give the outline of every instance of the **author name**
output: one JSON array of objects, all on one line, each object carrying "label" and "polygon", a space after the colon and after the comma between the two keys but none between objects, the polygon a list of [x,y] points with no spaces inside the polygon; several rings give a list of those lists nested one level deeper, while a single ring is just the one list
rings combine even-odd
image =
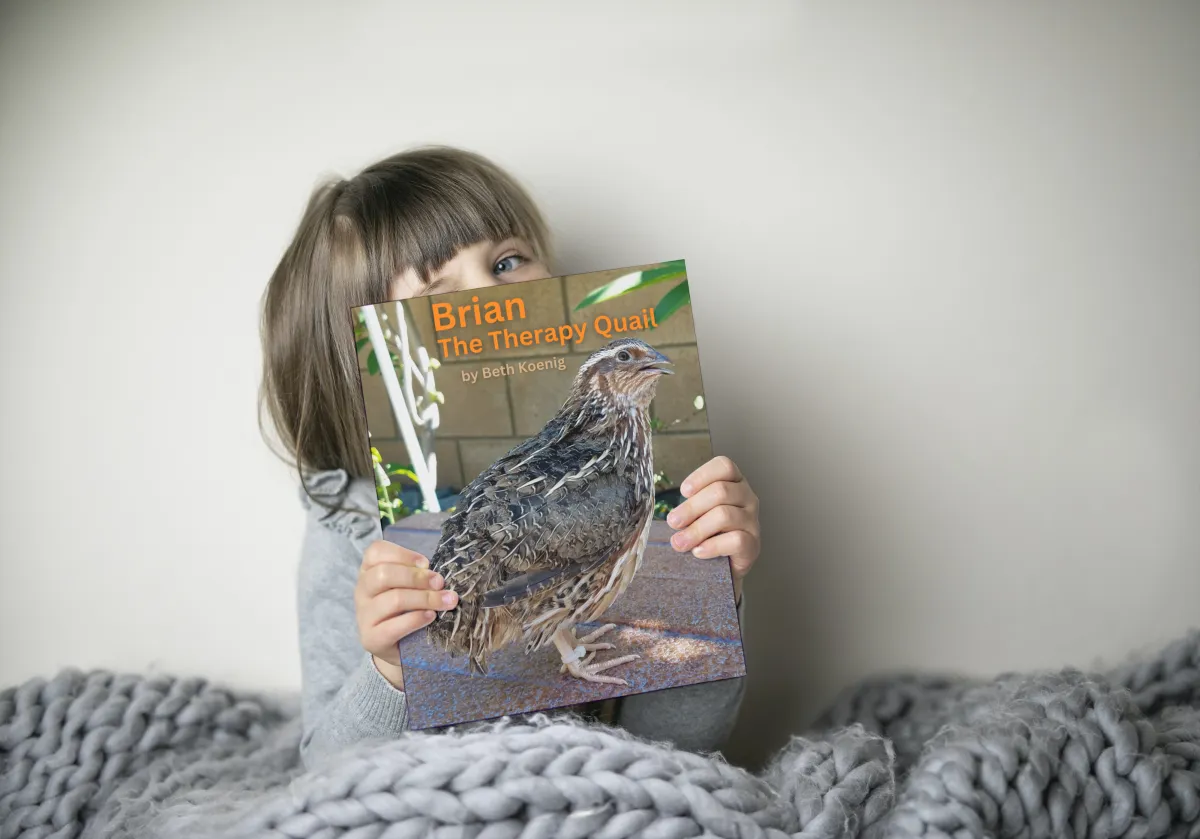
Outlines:
[{"label": "author name", "polygon": [[521,374],[551,370],[566,370],[566,361],[564,356],[534,361],[523,361],[515,363],[507,363],[490,367],[483,367],[477,370],[462,370],[461,375],[464,382],[474,384],[481,380],[488,380]]}]

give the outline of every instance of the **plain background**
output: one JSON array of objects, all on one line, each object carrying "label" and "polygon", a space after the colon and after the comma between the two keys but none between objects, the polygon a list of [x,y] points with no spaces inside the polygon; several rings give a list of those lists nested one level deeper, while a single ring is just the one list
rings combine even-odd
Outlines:
[{"label": "plain background", "polygon": [[303,517],[288,471],[262,445],[255,422],[258,299],[318,176],[351,173],[384,155],[426,141],[458,144],[490,155],[526,183],[554,225],[564,273],[687,258],[715,447],[740,463],[763,499],[764,553],[747,586],[749,692],[731,758],[757,762],[859,676],[910,667],[971,672],[1110,663],[1171,638],[1200,620],[1200,4],[1155,4],[419,3],[19,3],[0,11],[0,357],[3,429],[0,435],[0,685],[69,666],[200,674],[241,686],[294,689],[298,681],[293,579]]}]

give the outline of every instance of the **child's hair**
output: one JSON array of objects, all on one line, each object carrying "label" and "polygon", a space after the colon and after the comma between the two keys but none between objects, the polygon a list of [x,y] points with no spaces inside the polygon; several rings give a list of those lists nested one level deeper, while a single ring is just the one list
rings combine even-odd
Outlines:
[{"label": "child's hair", "polygon": [[260,424],[264,405],[281,443],[303,477],[306,472],[342,468],[355,478],[373,475],[354,343],[351,307],[387,301],[393,280],[411,268],[425,281],[461,249],[483,241],[522,237],[544,263],[549,261],[548,231],[533,201],[512,177],[483,157],[454,148],[428,147],[403,152],[378,162],[351,179],[327,181],[314,190],[297,231],[270,280],[264,296],[261,326],[263,373],[260,395]]}]

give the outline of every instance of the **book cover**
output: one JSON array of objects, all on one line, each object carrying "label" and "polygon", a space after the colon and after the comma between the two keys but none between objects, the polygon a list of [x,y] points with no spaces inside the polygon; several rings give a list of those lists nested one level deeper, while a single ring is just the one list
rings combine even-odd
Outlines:
[{"label": "book cover", "polygon": [[713,456],[685,262],[681,260],[380,303],[352,310],[384,538],[426,556],[460,598],[459,604],[399,643],[410,729],[423,729],[570,706],[746,675],[741,636],[728,559],[699,559],[671,548],[666,513],[683,501],[678,484]]}]

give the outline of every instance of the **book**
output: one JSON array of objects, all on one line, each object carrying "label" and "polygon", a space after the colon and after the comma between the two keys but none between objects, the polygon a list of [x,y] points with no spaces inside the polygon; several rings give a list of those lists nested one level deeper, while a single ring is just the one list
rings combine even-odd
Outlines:
[{"label": "book", "polygon": [[379,303],[352,309],[361,380],[384,538],[427,557],[460,603],[399,643],[410,729],[424,729],[560,708],[594,708],[620,697],[746,675],[741,633],[728,558],[702,559],[673,550],[666,514],[684,500],[678,485],[713,455],[685,261],[679,260]]}]

